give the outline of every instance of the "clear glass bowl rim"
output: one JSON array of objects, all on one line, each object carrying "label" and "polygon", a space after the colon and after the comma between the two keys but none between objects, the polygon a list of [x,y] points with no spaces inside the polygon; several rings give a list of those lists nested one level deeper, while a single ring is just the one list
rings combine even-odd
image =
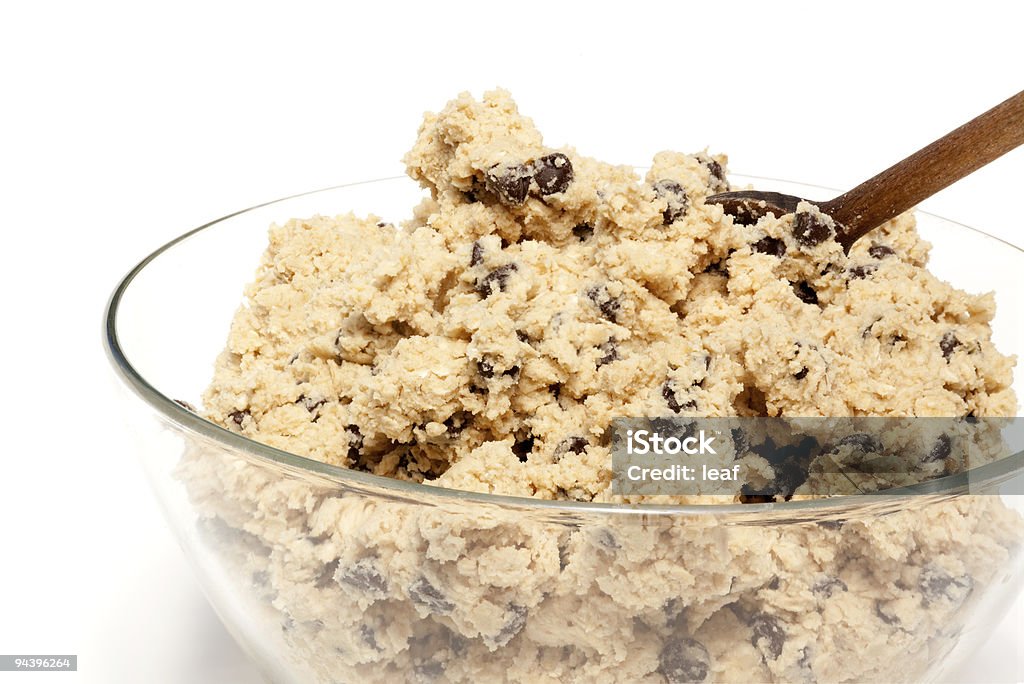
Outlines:
[{"label": "clear glass bowl rim", "polygon": [[[222,216],[188,231],[164,244],[144,258],[121,279],[110,296],[104,312],[103,344],[107,357],[119,379],[163,418],[180,427],[209,439],[235,452],[294,471],[329,480],[334,484],[357,489],[373,488],[401,499],[429,504],[431,499],[542,511],[580,514],[659,515],[785,514],[822,513],[846,514],[865,506],[874,506],[884,502],[897,505],[909,496],[958,496],[980,488],[992,487],[1024,472],[1024,451],[968,471],[877,494],[860,494],[762,504],[623,504],[549,500],[475,492],[404,481],[336,466],[271,447],[224,428],[185,408],[153,386],[129,361],[119,340],[117,322],[120,303],[132,282],[150,263],[182,241],[242,214],[297,198],[376,183],[410,180],[404,176],[393,176],[332,186],[295,194],[258,204]],[[915,214],[927,216],[998,242],[1024,255],[1024,249],[962,223],[915,209]],[[732,178],[765,183],[788,183],[835,193],[835,189],[798,182],[744,174],[729,174]]]}]

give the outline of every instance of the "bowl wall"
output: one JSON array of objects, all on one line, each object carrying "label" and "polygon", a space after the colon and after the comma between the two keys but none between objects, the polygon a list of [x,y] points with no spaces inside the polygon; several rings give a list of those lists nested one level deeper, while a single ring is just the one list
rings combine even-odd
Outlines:
[{"label": "bowl wall", "polygon": [[[138,436],[138,454],[169,521],[224,623],[272,681],[816,681],[924,681],[936,678],[981,642],[1024,582],[1022,497],[987,493],[829,500],[748,506],[622,507],[527,500],[454,492],[347,471],[279,452],[217,427],[171,401],[176,398],[198,404],[242,294],[265,247],[267,225],[304,215],[394,210],[382,219],[399,222],[422,195],[412,180],[392,179],[310,193],[248,210],[199,229],[157,252],[127,278],[113,299],[107,326],[108,350],[125,387],[124,413]],[[1012,246],[948,221],[922,214],[918,229],[934,244],[931,271],[968,291],[996,290],[995,342],[1004,353],[1024,351],[1024,313],[1015,304],[1024,255]],[[810,197],[828,196],[823,189],[740,177],[738,181]]]}]

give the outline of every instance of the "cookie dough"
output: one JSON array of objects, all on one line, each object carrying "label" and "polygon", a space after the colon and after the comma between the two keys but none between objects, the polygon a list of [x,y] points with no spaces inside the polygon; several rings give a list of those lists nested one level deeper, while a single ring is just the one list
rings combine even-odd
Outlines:
[{"label": "cookie dough", "polygon": [[[793,214],[740,223],[705,198],[728,187],[724,155],[660,152],[642,179],[632,170],[545,145],[533,124],[500,89],[478,101],[464,94],[425,119],[405,163],[429,195],[400,227],[373,216],[310,217],[271,227],[270,242],[204,397],[204,414],[224,427],[276,447],[338,466],[439,487],[544,499],[612,503],[647,501],[611,494],[609,424],[622,416],[1010,416],[1016,412],[1011,360],[989,341],[994,298],[962,293],[925,270],[929,246],[917,236],[912,215],[896,217],[844,253],[831,219],[806,202]],[[239,591],[265,614],[283,648],[319,681],[897,681],[930,673],[979,604],[984,588],[1006,577],[1019,559],[1022,519],[996,497],[918,498],[884,516],[867,505],[835,520],[730,520],[717,515],[621,516],[582,513],[561,523],[542,511],[453,502],[385,500],[366,488],[327,487],[240,457],[194,447],[178,470],[202,516],[203,536],[238,577]]]}]

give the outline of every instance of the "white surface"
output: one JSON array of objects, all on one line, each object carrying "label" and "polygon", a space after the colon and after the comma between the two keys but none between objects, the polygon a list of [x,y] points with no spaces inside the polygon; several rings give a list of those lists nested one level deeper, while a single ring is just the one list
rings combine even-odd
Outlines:
[{"label": "white surface", "polygon": [[[0,676],[0,682],[212,683],[259,681],[204,602],[152,501],[120,425],[99,340],[102,306],[118,278],[151,249],[184,230],[233,210],[298,191],[401,172],[398,160],[413,138],[422,110],[439,107],[458,90],[508,86],[554,144],[572,142],[583,153],[625,163],[642,163],[660,148],[726,151],[735,170],[843,187],[865,178],[1021,88],[1020,11],[1016,5],[976,2],[945,12],[940,4],[858,3],[845,6],[717,3],[718,10],[680,4],[668,12],[642,2],[557,9],[553,3],[468,3],[370,9],[371,3],[260,7],[253,3],[66,3],[5,3],[0,11],[0,208],[2,214],[3,358],[0,412],[8,436],[0,479],[0,653],[77,653],[80,672]],[[1017,150],[926,203],[927,209],[1024,243],[1020,188],[1024,173],[1024,150]],[[952,681],[1011,682],[1024,680],[1024,601],[1018,601],[986,646]]]}]

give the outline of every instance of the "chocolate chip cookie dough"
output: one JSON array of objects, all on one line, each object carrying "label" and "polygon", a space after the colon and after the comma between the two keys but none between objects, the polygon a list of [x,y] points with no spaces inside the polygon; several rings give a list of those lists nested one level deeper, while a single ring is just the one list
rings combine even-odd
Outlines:
[{"label": "chocolate chip cookie dough", "polygon": [[[917,236],[912,215],[896,217],[844,253],[831,219],[806,202],[794,214],[741,223],[704,199],[728,188],[724,155],[661,152],[645,175],[548,145],[500,89],[478,101],[464,94],[425,119],[405,163],[429,195],[399,228],[373,216],[310,217],[271,228],[270,242],[204,397],[204,414],[217,423],[261,442],[334,465],[434,486],[552,500],[623,503],[610,489],[609,423],[621,416],[1001,416],[1016,413],[1011,360],[989,341],[994,298],[961,292],[927,272],[928,245]],[[201,526],[278,623],[287,647],[323,681],[395,681],[395,677],[460,681],[857,681],[917,678],[950,646],[974,605],[975,589],[1005,575],[1021,538],[1021,517],[993,497],[923,500],[881,519],[724,526],[715,515],[622,521],[597,514],[563,525],[533,514],[461,505],[385,504],[368,495],[320,490],[265,467],[196,451],[187,455],[179,471],[206,517]]]}]

